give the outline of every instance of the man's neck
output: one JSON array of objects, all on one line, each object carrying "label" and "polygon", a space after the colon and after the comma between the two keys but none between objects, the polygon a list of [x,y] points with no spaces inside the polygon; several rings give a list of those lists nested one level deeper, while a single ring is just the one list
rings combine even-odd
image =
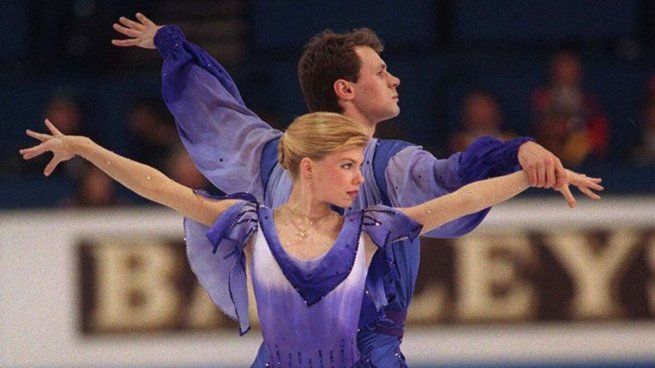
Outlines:
[{"label": "man's neck", "polygon": [[360,123],[365,130],[368,137],[371,138],[374,136],[377,123],[372,121],[366,117],[359,111],[345,110],[343,114],[358,123]]}]

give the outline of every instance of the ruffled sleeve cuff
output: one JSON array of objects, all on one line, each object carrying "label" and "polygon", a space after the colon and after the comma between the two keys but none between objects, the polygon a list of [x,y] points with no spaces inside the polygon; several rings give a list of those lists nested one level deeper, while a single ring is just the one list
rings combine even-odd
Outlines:
[{"label": "ruffled sleeve cuff", "polygon": [[257,204],[252,196],[245,194],[236,194],[216,199],[239,199],[244,200],[233,205],[222,214],[210,228],[190,219],[185,217],[185,238],[187,246],[187,256],[192,270],[213,301],[225,314],[239,323],[239,330],[241,335],[245,334],[250,328],[248,313],[248,302],[246,264],[244,249],[249,239],[258,229]]},{"label": "ruffled sleeve cuff", "polygon": [[374,243],[380,248],[385,248],[387,245],[397,241],[406,239],[413,241],[418,237],[423,226],[400,211],[391,207],[379,205],[366,209],[363,213],[362,230],[367,233]]},{"label": "ruffled sleeve cuff", "polygon": [[[362,307],[362,316],[359,327],[374,330],[385,324],[385,306],[389,305],[389,302],[395,300],[400,281],[400,273],[397,267],[393,250],[389,245],[397,241],[408,240],[409,242],[402,243],[403,246],[410,246],[420,234],[423,225],[418,223],[397,209],[381,205],[379,205],[363,210],[362,229],[380,249],[371,261],[377,265],[370,268],[378,271],[368,273],[367,290]],[[397,331],[402,332],[402,317],[398,324],[392,323]]]},{"label": "ruffled sleeve cuff", "polygon": [[182,31],[178,26],[172,25],[166,25],[158,30],[155,35],[154,40],[155,46],[163,59],[167,58],[175,47],[179,47],[186,40]]},{"label": "ruffled sleeve cuff", "polygon": [[519,137],[506,142],[490,137],[481,137],[474,141],[462,154],[460,158],[458,173],[462,184],[463,185],[476,181],[507,174],[520,170],[520,166],[518,160],[518,151],[521,145],[529,141],[534,141],[529,137]]},{"label": "ruffled sleeve cuff", "polygon": [[521,170],[518,158],[518,151],[523,144],[530,141],[534,141],[534,139],[530,137],[518,137],[504,143],[502,148],[498,153],[498,163],[492,172],[490,176],[499,176],[509,174]]}]

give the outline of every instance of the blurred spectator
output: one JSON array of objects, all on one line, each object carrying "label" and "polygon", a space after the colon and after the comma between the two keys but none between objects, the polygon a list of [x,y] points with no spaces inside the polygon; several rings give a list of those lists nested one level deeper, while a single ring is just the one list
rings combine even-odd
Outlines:
[{"label": "blurred spectator", "polygon": [[157,102],[144,100],[137,103],[133,106],[128,114],[128,126],[131,136],[131,146],[132,156],[135,160],[159,169],[163,169],[166,159],[172,151],[173,147],[177,144],[178,140],[176,129],[171,117],[166,111],[163,105]]},{"label": "blurred spectator", "polygon": [[448,143],[449,149],[452,152],[464,151],[473,141],[482,136],[491,136],[504,141],[511,138],[515,137],[514,133],[504,130],[502,125],[503,117],[501,109],[495,98],[489,93],[482,91],[472,91],[465,98],[462,107],[461,115],[462,119],[458,131],[451,136]]},{"label": "blurred spectator", "polygon": [[652,77],[649,83],[649,88],[646,96],[646,100],[642,112],[642,120],[641,129],[636,147],[632,152],[632,158],[634,163],[640,166],[646,166],[655,165],[655,77]]},{"label": "blurred spectator", "polygon": [[117,198],[115,184],[111,178],[101,170],[85,161],[81,160],[74,160],[81,163],[76,182],[74,197],[66,201],[64,205],[71,207],[86,208],[107,207],[121,204]]},{"label": "blurred spectator", "polygon": [[45,115],[63,134],[70,135],[79,135],[82,131],[82,110],[80,106],[73,97],[66,95],[55,95],[49,102],[45,110]]},{"label": "blurred spectator", "polygon": [[201,189],[205,190],[209,189],[210,185],[206,178],[198,171],[195,165],[187,153],[181,145],[177,145],[171,152],[165,164],[164,172],[173,180],[188,187],[195,189]]},{"label": "blurred spectator", "polygon": [[537,141],[560,158],[566,167],[575,167],[587,160],[600,159],[604,158],[607,152],[609,136],[609,123],[602,111],[596,98],[593,94],[583,90],[582,84],[583,76],[582,66],[578,56],[568,51],[560,51],[553,58],[551,64],[551,77],[549,85],[535,91],[532,97],[532,108],[535,120],[534,125],[534,134]]}]

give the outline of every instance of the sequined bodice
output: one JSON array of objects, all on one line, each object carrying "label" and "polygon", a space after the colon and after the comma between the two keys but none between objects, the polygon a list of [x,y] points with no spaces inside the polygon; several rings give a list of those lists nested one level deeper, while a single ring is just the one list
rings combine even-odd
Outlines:
[{"label": "sequined bodice", "polygon": [[[334,255],[329,252],[320,257],[306,261],[292,258],[293,265],[276,260],[274,247],[270,246],[265,235],[266,226],[261,226],[255,238],[251,263],[252,277],[260,321],[264,338],[264,344],[269,352],[269,366],[274,367],[350,367],[360,358],[356,345],[356,334],[367,269],[365,261],[365,252],[362,239],[358,233],[357,244],[348,245],[356,247],[351,254],[355,258],[347,277],[324,296],[315,301],[302,296],[299,292],[298,285],[293,285],[285,273],[284,267],[296,267],[295,272],[301,272],[310,279],[322,277],[314,272],[326,272],[321,267],[322,262]],[[338,242],[333,247],[347,245]],[[340,261],[348,263],[348,258]]]},{"label": "sequined bodice", "polygon": [[371,367],[370,354],[360,358],[356,338],[367,272],[363,233],[380,249],[385,249],[392,243],[407,238],[412,241],[418,237],[421,226],[399,211],[385,206],[377,206],[345,215],[341,231],[329,251],[316,259],[300,260],[286,253],[279,241],[273,220],[273,210],[253,201],[249,194],[237,193],[226,198],[242,200],[226,210],[210,228],[189,219],[185,219],[185,231],[187,242],[187,255],[192,269],[214,302],[229,316],[238,321],[240,334],[245,334],[250,328],[248,313],[249,300],[246,281],[245,246],[250,242],[253,246],[249,263],[263,336],[267,365],[275,367]]}]

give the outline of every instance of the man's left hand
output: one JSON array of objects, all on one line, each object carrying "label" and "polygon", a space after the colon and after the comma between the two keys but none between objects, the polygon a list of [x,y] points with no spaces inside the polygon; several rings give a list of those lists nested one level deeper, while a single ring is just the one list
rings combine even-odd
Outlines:
[{"label": "man's left hand", "polygon": [[529,141],[520,146],[518,152],[518,160],[522,168],[528,175],[530,186],[541,188],[558,188],[566,183],[567,173],[560,160],[553,154],[537,143]]}]

